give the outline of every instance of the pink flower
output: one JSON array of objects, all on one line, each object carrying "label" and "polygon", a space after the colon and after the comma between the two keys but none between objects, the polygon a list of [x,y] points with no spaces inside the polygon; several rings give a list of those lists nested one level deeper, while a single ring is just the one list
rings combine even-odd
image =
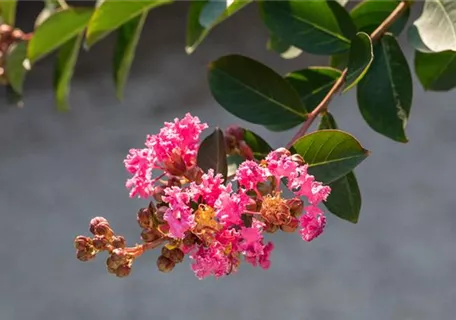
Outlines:
[{"label": "pink flower", "polygon": [[180,121],[177,117],[173,122],[165,122],[164,126],[157,135],[150,135],[147,137],[146,146],[154,151],[156,162],[161,163],[166,162],[173,153],[180,155],[188,167],[196,163],[196,157],[199,144],[199,140],[201,132],[208,127],[206,123],[201,123],[198,117],[192,117],[190,113],[188,113]]},{"label": "pink flower", "polygon": [[150,197],[155,181],[152,177],[152,171],[156,169],[164,170],[175,167],[175,172],[185,170],[185,166],[190,167],[196,163],[196,158],[200,133],[208,127],[206,123],[201,123],[198,117],[192,117],[188,112],[182,120],[176,118],[173,123],[166,122],[164,126],[157,135],[149,135],[145,144],[147,148],[143,149],[131,149],[124,162],[126,168],[129,173],[133,174],[132,178],[128,179],[126,184],[127,188],[131,189],[130,197],[138,196],[142,198]]},{"label": "pink flower", "polygon": [[234,180],[239,182],[241,186],[248,190],[256,189],[258,183],[266,181],[267,177],[267,171],[262,167],[254,161],[248,160],[239,165]]},{"label": "pink flower", "polygon": [[221,174],[214,175],[214,169],[209,169],[208,173],[202,176],[202,181],[199,185],[193,182],[190,185],[191,193],[194,201],[197,202],[202,199],[204,204],[208,205],[213,207],[220,194],[225,190],[225,186],[223,184],[223,178]]},{"label": "pink flower", "polygon": [[194,260],[191,266],[196,276],[200,279],[213,275],[217,278],[236,272],[239,264],[239,255],[237,249],[240,237],[238,232],[233,229],[225,229],[216,235],[215,239],[209,247],[200,246],[194,254],[190,255],[190,258]]},{"label": "pink flower", "polygon": [[180,187],[172,186],[174,187],[169,187],[164,190],[165,194],[165,197],[163,197],[164,202],[168,203],[169,207],[166,211],[164,215],[164,220],[168,222],[170,228],[169,233],[170,237],[181,239],[184,237],[184,233],[189,230],[195,226],[194,215],[192,214],[192,210],[189,206],[190,199],[190,195],[186,192],[182,191]]},{"label": "pink flower", "polygon": [[233,225],[238,225],[242,223],[241,214],[245,212],[247,206],[250,202],[250,198],[240,190],[238,190],[238,193],[231,193],[232,189],[231,184],[228,184],[215,202],[214,207],[216,210],[216,216],[219,220],[221,224],[225,225],[227,227]]},{"label": "pink flower", "polygon": [[322,201],[326,201],[326,200],[330,193],[331,189],[329,186],[324,186],[321,182],[315,181],[315,177],[307,173],[307,165],[298,167],[289,177],[288,188],[291,190],[298,196],[303,196],[307,197],[310,203],[314,205],[318,205]]},{"label": "pink flower", "polygon": [[264,224],[254,219],[251,227],[241,227],[241,236],[243,241],[240,244],[240,249],[244,255],[246,261],[254,266],[258,265],[264,269],[268,269],[270,266],[270,262],[269,258],[274,246],[271,242],[265,245],[263,243],[262,229],[264,226]]},{"label": "pink flower", "polygon": [[284,177],[288,177],[291,174],[297,170],[298,164],[292,160],[290,156],[283,152],[283,151],[279,149],[269,153],[266,159],[268,169],[272,175],[274,175],[278,180]]},{"label": "pink flower", "polygon": [[306,214],[300,217],[300,221],[302,229],[300,231],[303,240],[307,241],[311,241],[317,237],[322,233],[324,228],[326,224],[326,218],[322,210],[317,207],[312,205],[305,208]]},{"label": "pink flower", "polygon": [[126,181],[126,187],[130,189],[130,197],[138,196],[142,198],[146,198],[151,195],[153,182],[152,177],[152,169],[153,157],[150,149],[130,149],[130,153],[124,161],[125,166],[128,171],[134,176]]}]

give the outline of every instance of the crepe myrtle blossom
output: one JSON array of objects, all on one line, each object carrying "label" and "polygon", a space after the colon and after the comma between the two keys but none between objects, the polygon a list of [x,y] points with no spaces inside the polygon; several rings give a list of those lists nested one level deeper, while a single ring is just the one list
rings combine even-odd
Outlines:
[{"label": "crepe myrtle blossom", "polygon": [[[109,254],[106,264],[109,272],[121,278],[130,274],[133,262],[147,250],[161,248],[161,254],[157,260],[157,268],[163,272],[169,272],[188,255],[191,269],[200,280],[210,276],[218,278],[236,273],[243,261],[266,270],[270,267],[273,242],[265,240],[266,235],[278,232],[298,232],[304,241],[312,241],[323,232],[326,222],[325,214],[317,205],[326,200],[331,190],[308,173],[308,167],[299,155],[292,155],[287,149],[281,148],[272,151],[262,160],[254,159],[252,150],[243,139],[242,129],[230,127],[226,135],[227,153],[241,155],[245,160],[238,167],[231,180],[211,169],[206,172],[199,168],[196,160],[202,131],[209,126],[188,113],[182,118],[165,124],[157,135],[148,135],[144,149],[131,149],[123,163],[131,176],[126,183],[132,197],[149,198],[150,204],[137,212],[137,221],[141,229],[141,243],[128,248],[124,238],[116,234],[105,218],[97,217],[91,220],[89,229],[93,237],[79,236],[74,241],[78,260],[89,261],[103,250]],[[284,197],[282,181],[286,181],[286,186],[293,196],[289,198]]]}]

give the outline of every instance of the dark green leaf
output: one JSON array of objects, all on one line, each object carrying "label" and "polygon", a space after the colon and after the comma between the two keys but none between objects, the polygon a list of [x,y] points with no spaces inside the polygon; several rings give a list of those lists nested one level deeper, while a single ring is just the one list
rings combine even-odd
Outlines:
[{"label": "dark green leaf", "polygon": [[[330,212],[343,219],[355,223],[357,223],[361,207],[361,196],[356,177],[353,171],[346,175],[330,183],[331,192],[328,198],[324,203]],[[337,129],[337,125],[334,118],[330,113],[326,113],[322,118],[319,126],[319,130],[332,129]]]},{"label": "dark green leaf", "polygon": [[22,99],[22,95],[16,92],[10,85],[6,85],[5,87],[6,95],[6,100],[7,104],[17,106],[15,107],[22,108],[24,105],[24,103]]},{"label": "dark green leaf", "polygon": [[293,59],[299,56],[302,52],[300,49],[295,47],[280,39],[276,36],[273,34],[271,34],[268,40],[267,45],[268,50],[271,50],[276,52],[279,53],[282,58],[287,59]]},{"label": "dark green leaf", "polygon": [[60,48],[57,57],[54,78],[54,86],[56,102],[60,111],[67,111],[69,108],[68,97],[70,90],[70,83],[72,78],[83,36],[82,31],[81,33],[72,39],[71,39]]},{"label": "dark green leaf", "polygon": [[447,91],[456,87],[456,51],[445,51],[437,53],[425,53],[416,51],[415,56],[415,70],[418,77],[425,90],[440,91]]},{"label": "dark green leaf", "polygon": [[28,58],[32,64],[45,56],[82,32],[85,28],[92,14],[92,9],[86,8],[69,8],[71,9],[62,10],[57,12],[44,21],[35,31],[33,36],[28,45]]},{"label": "dark green leaf", "polygon": [[146,10],[145,12],[129,21],[118,29],[116,45],[114,51],[113,69],[114,71],[114,79],[116,86],[116,91],[118,99],[122,101],[124,88],[135,53],[136,47],[138,43],[142,29],[148,13]]},{"label": "dark green leaf", "polygon": [[296,71],[286,75],[285,79],[293,86],[300,96],[302,102],[309,113],[317,106],[326,95],[334,84],[336,80],[340,77],[342,71],[328,67],[309,67],[311,68]]},{"label": "dark green leaf", "polygon": [[317,180],[327,184],[332,182],[344,176],[351,171],[368,156],[369,152],[363,148],[357,140],[352,136],[345,132],[337,130],[321,130],[306,135],[299,139],[293,146],[294,151],[301,155],[309,166],[309,173],[315,176]]},{"label": "dark green leaf", "polygon": [[86,47],[90,47],[113,31],[134,18],[149,10],[172,2],[172,0],[155,0],[129,1],[105,0],[96,8],[90,21],[87,30],[86,39],[85,43]]},{"label": "dark green leaf", "polygon": [[202,170],[206,172],[210,169],[213,169],[215,173],[221,173],[226,180],[228,168],[227,163],[227,159],[224,135],[221,129],[216,128],[213,133],[204,139],[201,144],[198,151],[197,160],[197,164]]},{"label": "dark green leaf", "polygon": [[278,125],[285,124],[287,129],[297,125],[306,119],[306,111],[300,100],[298,95],[289,83],[268,67],[256,61],[246,57],[238,55],[229,55],[221,58],[211,63],[209,70],[209,83],[211,91],[214,97],[221,106],[236,116],[252,123],[264,125]]},{"label": "dark green leaf", "polygon": [[11,45],[7,53],[5,65],[5,71],[8,82],[14,91],[20,95],[22,95],[23,89],[23,85],[25,77],[27,70],[26,68],[27,64],[26,58],[27,48],[27,42],[18,42],[18,43]]},{"label": "dark green leaf", "polygon": [[263,160],[272,149],[268,143],[262,138],[253,132],[249,130],[245,130],[244,136],[244,140],[246,143],[251,149],[256,160]]},{"label": "dark green leaf", "polygon": [[425,52],[439,52],[449,50],[456,51],[456,1],[452,0],[427,0],[424,4],[423,10],[421,15],[410,28],[408,36],[410,41],[417,50]]},{"label": "dark green leaf", "polygon": [[398,142],[408,142],[405,133],[405,128],[411,107],[413,92],[413,86],[410,71],[406,60],[396,39],[392,35],[386,34],[382,38],[379,43],[374,46],[374,54],[375,58],[369,70],[362,80],[358,83],[357,98],[359,107],[363,117],[372,129]]},{"label": "dark green leaf", "polygon": [[188,14],[187,21],[186,52],[190,55],[204,39],[214,27],[228,18],[251,2],[251,0],[234,0],[227,8],[227,3],[224,1],[203,1],[197,0],[191,2]]},{"label": "dark green leaf", "polygon": [[[350,14],[358,30],[370,34],[391,14],[400,3],[398,0],[365,0],[358,3],[352,10]],[[387,31],[395,35],[399,35],[404,28],[410,15],[410,10],[407,8],[395,22],[389,27]]]},{"label": "dark green leaf", "polygon": [[373,53],[372,42],[370,38],[366,33],[360,32],[352,41],[352,45],[349,52],[348,64],[347,68],[348,68],[347,76],[345,82],[345,86],[343,92],[345,92],[349,90],[357,84],[361,80],[368,70],[372,62],[374,57]]},{"label": "dark green leaf", "polygon": [[314,0],[316,1],[264,1],[260,2],[262,18],[269,30],[281,39],[303,50],[313,54],[328,55],[346,51],[350,48],[350,39],[355,36],[356,29],[347,11],[338,3],[334,1]]},{"label": "dark green leaf", "polygon": [[334,68],[340,69],[342,70],[346,68],[348,63],[348,58],[349,54],[348,52],[344,52],[344,53],[334,55],[330,57],[329,65]]},{"label": "dark green leaf", "polygon": [[0,15],[4,23],[10,26],[15,26],[17,0],[1,0],[0,3]]}]

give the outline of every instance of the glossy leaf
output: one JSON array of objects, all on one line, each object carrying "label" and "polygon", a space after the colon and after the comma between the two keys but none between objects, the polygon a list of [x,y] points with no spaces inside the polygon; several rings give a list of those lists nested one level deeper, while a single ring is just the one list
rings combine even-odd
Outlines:
[{"label": "glossy leaf", "polygon": [[327,184],[332,182],[344,176],[351,171],[368,156],[369,152],[363,148],[360,144],[354,137],[347,133],[339,130],[322,130],[308,134],[297,140],[293,146],[294,151],[301,155],[309,166],[309,173],[315,176],[317,180]]},{"label": "glossy leaf", "polygon": [[410,111],[413,93],[413,86],[410,71],[406,60],[397,41],[392,35],[386,34],[374,48],[374,54],[375,58],[369,70],[362,80],[358,83],[357,97],[358,103],[362,116],[372,129],[398,142],[408,142],[407,138],[405,134],[405,128]]},{"label": "glossy leaf", "polygon": [[280,54],[281,57],[285,59],[293,59],[297,57],[302,54],[302,50],[293,46],[282,40],[273,34],[271,34],[268,40],[267,45],[268,50],[274,51]]},{"label": "glossy leaf", "polygon": [[[398,0],[365,0],[360,2],[354,7],[350,13],[354,23],[360,32],[361,31],[370,34],[391,14],[400,3]],[[410,11],[408,7],[387,30],[389,32],[395,35],[399,35],[404,28],[410,16]]]},{"label": "glossy leaf", "polygon": [[353,87],[361,80],[368,70],[372,62],[374,57],[373,53],[372,42],[370,38],[366,33],[360,32],[352,41],[352,45],[349,52],[348,63],[347,67],[348,69],[347,75],[343,92],[347,91]]},{"label": "glossy leaf", "polygon": [[113,31],[134,18],[149,10],[172,2],[172,0],[157,0],[127,1],[105,0],[96,8],[90,20],[87,30],[85,45],[86,47],[90,47]]},{"label": "glossy leaf", "polygon": [[415,56],[415,70],[418,77],[425,90],[438,91],[447,91],[456,87],[456,51],[445,51],[437,53],[425,53],[416,51]]},{"label": "glossy leaf", "polygon": [[10,26],[15,26],[16,14],[17,0],[1,0],[0,3],[0,15],[4,23]]},{"label": "glossy leaf", "polygon": [[57,12],[44,21],[35,31],[33,36],[28,45],[28,57],[31,63],[33,63],[42,58],[82,32],[85,28],[92,14],[92,9],[86,8],[69,8],[71,9],[62,10]]},{"label": "glossy leaf", "polygon": [[219,104],[237,117],[256,124],[266,125],[283,125],[288,129],[297,125],[306,119],[306,111],[300,100],[298,95],[289,83],[268,67],[252,59],[238,55],[229,55],[218,59],[210,64],[209,73],[209,83],[212,94]]},{"label": "glossy leaf", "polygon": [[71,39],[60,48],[58,53],[54,76],[54,83],[55,97],[59,111],[65,111],[69,110],[68,96],[70,91],[70,84],[74,71],[82,40],[83,34],[81,31],[81,33],[72,39]]},{"label": "glossy leaf", "polygon": [[329,63],[330,67],[340,69],[342,70],[346,68],[348,63],[348,52],[344,52],[344,53],[337,54],[330,57]]},{"label": "glossy leaf", "polygon": [[356,29],[347,11],[338,3],[334,1],[315,0],[313,1],[266,1],[260,2],[261,13],[264,22],[270,31],[288,43],[310,53],[324,55],[328,55],[346,51],[350,48],[350,39],[355,36]]},{"label": "glossy leaf", "polygon": [[23,91],[23,86],[27,70],[26,66],[27,66],[26,56],[27,50],[27,43],[23,41],[17,43],[10,46],[7,52],[5,64],[5,71],[8,82],[11,87],[17,94],[22,95]]},{"label": "glossy leaf", "polygon": [[293,86],[298,93],[304,105],[309,113],[315,109],[315,108],[327,94],[336,81],[341,76],[341,71],[330,67],[311,67],[306,69],[295,71],[286,75],[285,79]]},{"label": "glossy leaf", "polygon": [[225,141],[222,129],[216,128],[213,133],[204,139],[201,144],[198,151],[197,160],[197,164],[202,170],[206,172],[210,169],[213,169],[215,173],[221,173],[225,179],[226,178],[228,169],[227,165],[227,161]]},{"label": "glossy leaf", "polygon": [[117,35],[117,39],[114,51],[113,69],[114,71],[114,79],[116,86],[116,93],[119,100],[123,100],[124,87],[134,58],[135,52],[143,26],[147,16],[148,12],[146,11],[123,25],[118,30]]},{"label": "glossy leaf", "polygon": [[425,52],[440,52],[448,50],[456,51],[456,1],[452,0],[427,0],[424,4],[423,10],[421,15],[409,29],[409,39],[417,50]]},{"label": "glossy leaf", "polygon": [[[330,212],[343,219],[353,223],[357,223],[359,217],[361,206],[361,196],[356,177],[353,171],[340,178],[330,183],[331,192],[328,198],[324,203]],[[336,121],[330,113],[326,113],[322,118],[319,126],[319,130],[332,129],[337,129]]]},{"label": "glossy leaf", "polygon": [[262,138],[255,133],[249,130],[245,130],[244,136],[244,140],[246,143],[251,149],[256,160],[263,160],[272,149],[268,143]]},{"label": "glossy leaf", "polygon": [[197,0],[191,2],[188,14],[187,21],[186,52],[190,55],[215,26],[222,22],[237,12],[251,2],[251,0],[234,0],[227,6],[227,2],[223,1],[203,1]]}]

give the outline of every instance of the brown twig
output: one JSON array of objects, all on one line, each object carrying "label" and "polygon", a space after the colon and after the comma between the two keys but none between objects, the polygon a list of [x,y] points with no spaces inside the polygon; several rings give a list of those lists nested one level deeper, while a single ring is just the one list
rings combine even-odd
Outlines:
[{"label": "brown twig", "polygon": [[[327,94],[314,110],[309,114],[307,119],[299,130],[288,143],[286,147],[289,148],[300,138],[305,135],[305,134],[316,118],[319,114],[325,111],[328,105],[332,98],[342,87],[346,78],[348,70],[349,69],[345,68],[339,77],[330,90]],[[391,14],[371,33],[370,37],[373,43],[381,38],[381,37],[388,29],[405,11],[411,3],[410,1],[401,1]]]}]

